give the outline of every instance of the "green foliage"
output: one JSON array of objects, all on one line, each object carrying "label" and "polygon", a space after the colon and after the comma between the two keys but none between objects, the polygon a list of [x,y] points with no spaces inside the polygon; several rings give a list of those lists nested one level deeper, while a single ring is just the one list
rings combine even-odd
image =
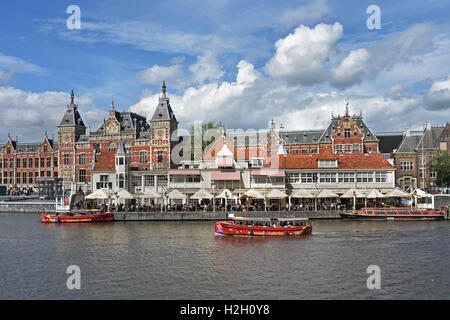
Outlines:
[{"label": "green foliage", "polygon": [[[205,150],[207,146],[208,146],[213,142],[214,142],[216,138],[213,134],[217,132],[218,131],[213,129],[219,129],[219,125],[214,119],[213,121],[203,122],[201,126],[201,132],[200,132],[202,139],[202,151],[201,149],[202,155]],[[190,129],[191,137],[191,158],[193,161],[194,157],[194,141],[195,127],[191,125],[191,131]],[[214,130],[212,131],[207,132],[209,131],[208,130]]]},{"label": "green foliage", "polygon": [[436,172],[437,175],[436,180],[437,185],[442,187],[446,187],[450,186],[450,154],[447,152],[442,152],[434,157],[432,161],[428,163],[428,169],[432,172]]}]

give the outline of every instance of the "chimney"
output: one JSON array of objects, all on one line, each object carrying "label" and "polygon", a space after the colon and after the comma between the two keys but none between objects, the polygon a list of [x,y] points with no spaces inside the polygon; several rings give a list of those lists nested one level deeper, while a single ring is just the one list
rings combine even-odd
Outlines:
[{"label": "chimney", "polygon": [[404,135],[405,136],[410,136],[411,135],[410,128],[405,128]]},{"label": "chimney", "polygon": [[431,129],[431,123],[427,121],[427,123],[426,121],[423,125],[423,128],[424,132],[430,129]]}]

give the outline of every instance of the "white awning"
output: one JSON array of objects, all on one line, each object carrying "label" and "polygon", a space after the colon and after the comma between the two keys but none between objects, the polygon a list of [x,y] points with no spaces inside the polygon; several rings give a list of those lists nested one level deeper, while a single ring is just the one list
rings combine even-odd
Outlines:
[{"label": "white awning", "polygon": [[185,199],[186,197],[187,196],[179,191],[180,190],[175,189],[170,192],[169,191],[168,198],[171,199]]},{"label": "white awning", "polygon": [[209,192],[203,189],[198,190],[193,196],[189,197],[192,199],[200,199],[198,200],[205,199],[212,199],[213,197],[213,195]]},{"label": "white awning", "polygon": [[267,193],[266,197],[270,199],[279,199],[286,198],[287,196],[287,194],[277,189],[272,189]]}]

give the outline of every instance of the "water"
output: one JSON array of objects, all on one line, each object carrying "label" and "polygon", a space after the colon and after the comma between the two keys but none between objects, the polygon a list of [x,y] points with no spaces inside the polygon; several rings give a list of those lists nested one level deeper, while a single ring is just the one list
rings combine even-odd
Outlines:
[{"label": "water", "polygon": [[[98,224],[53,225],[41,224],[38,215],[22,214],[1,214],[0,222],[0,299],[270,299],[450,299],[450,252],[449,247],[450,221],[401,222],[320,220],[313,220],[313,234],[309,236],[284,238],[230,237],[214,235],[214,222],[121,222]],[[66,285],[67,277],[66,270],[69,265],[78,265],[81,270],[81,290],[69,290]],[[378,265],[381,270],[381,290],[367,290],[366,281],[369,276],[366,272],[368,265]]]}]

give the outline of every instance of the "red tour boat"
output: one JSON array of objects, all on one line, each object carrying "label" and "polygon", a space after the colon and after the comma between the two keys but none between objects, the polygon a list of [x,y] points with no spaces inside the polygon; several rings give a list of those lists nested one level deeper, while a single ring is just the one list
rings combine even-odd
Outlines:
[{"label": "red tour boat", "polygon": [[73,209],[74,205],[77,199],[79,204],[77,207],[79,208],[84,201],[84,194],[72,194],[68,197],[60,199],[60,203],[58,203],[58,199],[56,199],[56,206],[54,212],[46,212],[41,215],[41,223],[71,223],[94,222],[110,222],[114,221],[114,212],[106,212],[102,210],[94,209]]},{"label": "red tour boat", "polygon": [[235,217],[230,221],[216,221],[215,226],[215,233],[221,235],[244,236],[289,236],[306,235],[312,233],[312,225],[307,223],[308,219],[306,218],[275,218],[273,219],[269,218],[239,217]]},{"label": "red tour boat", "polygon": [[56,212],[51,214],[47,213],[41,214],[41,223],[70,223],[93,222],[110,222],[114,220],[114,212],[101,212],[98,210],[75,210],[77,211],[63,212],[60,213]]},{"label": "red tour boat", "polygon": [[389,207],[383,208],[375,207],[373,208],[369,207],[365,207],[358,211],[344,212],[340,214],[343,219],[377,220],[440,220],[444,219],[444,215],[441,211],[433,209],[422,208],[404,207]]}]

